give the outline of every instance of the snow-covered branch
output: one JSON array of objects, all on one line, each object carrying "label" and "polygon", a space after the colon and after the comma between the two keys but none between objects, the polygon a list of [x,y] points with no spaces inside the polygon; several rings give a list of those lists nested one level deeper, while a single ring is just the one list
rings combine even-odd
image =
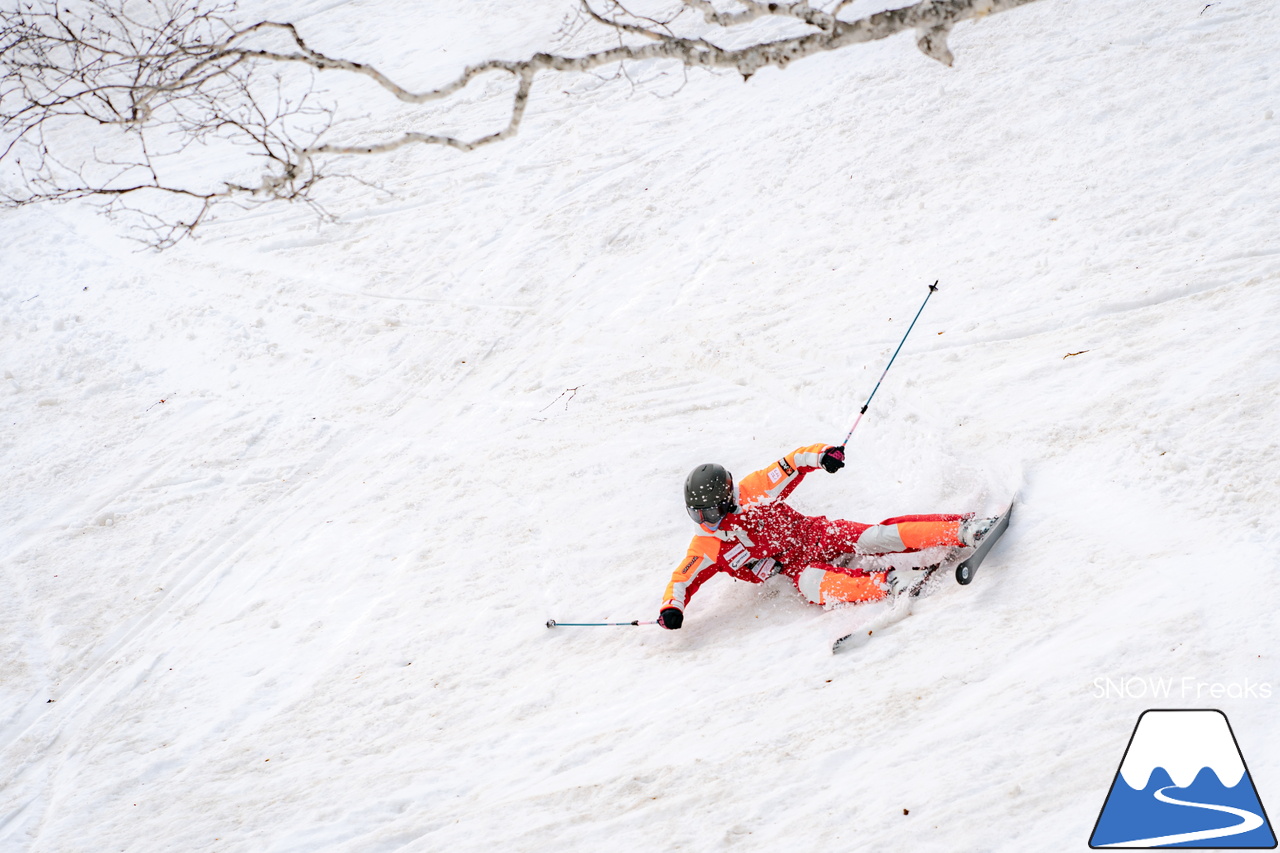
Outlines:
[{"label": "snow-covered branch", "polygon": [[[219,202],[251,205],[284,200],[313,203],[316,183],[333,175],[335,157],[384,153],[410,145],[438,145],[468,151],[509,138],[519,132],[536,76],[545,73],[586,73],[643,61],[669,61],[689,68],[732,69],[746,79],[767,66],[782,68],[801,58],[914,30],[923,53],[948,65],[954,61],[946,39],[955,24],[1019,6],[1034,0],[927,0],[850,20],[843,19],[848,0],[821,5],[750,0],[627,0],[580,0],[578,36],[613,33],[613,45],[595,50],[538,53],[521,60],[490,60],[467,67],[442,86],[416,92],[372,65],[316,50],[293,23],[264,21],[242,26],[233,0],[27,0],[0,14],[0,204],[7,206],[90,197],[143,214],[149,242],[162,248],[193,232]],[[339,134],[335,125],[342,103],[317,104],[313,75],[336,73],[367,80],[407,105],[447,102],[480,77],[497,74],[511,78],[504,124],[470,136],[415,130],[388,138],[375,127]],[[215,167],[193,168],[196,150]],[[179,208],[154,199],[181,199]]]}]

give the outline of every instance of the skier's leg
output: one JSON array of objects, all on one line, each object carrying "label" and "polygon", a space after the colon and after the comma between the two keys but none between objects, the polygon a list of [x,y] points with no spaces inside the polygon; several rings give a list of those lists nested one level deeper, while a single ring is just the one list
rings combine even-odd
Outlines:
[{"label": "skier's leg", "polygon": [[906,522],[957,521],[963,521],[973,517],[973,513],[967,513],[965,514],[919,514],[898,516],[883,520],[880,524],[892,524]]},{"label": "skier's leg", "polygon": [[806,518],[804,534],[800,546],[778,556],[783,564],[802,565],[831,562],[842,554],[855,553],[870,555],[912,552],[935,546],[954,547],[968,547],[974,545],[986,528],[978,524],[983,521],[964,514],[921,514],[894,517],[870,526],[862,523],[819,516]]},{"label": "skier's leg", "polygon": [[838,519],[829,519],[823,516],[804,517],[799,543],[788,551],[779,555],[779,560],[785,565],[803,566],[814,563],[828,563],[843,554],[855,552],[857,540],[870,525],[862,523]]},{"label": "skier's leg", "polygon": [[857,541],[857,552],[865,554],[882,554],[915,551],[934,546],[961,547],[967,544],[961,536],[961,528],[967,516],[951,514],[902,516],[888,519],[865,530]]},{"label": "skier's leg", "polygon": [[801,567],[798,571],[787,571],[802,595],[811,602],[822,605],[840,603],[850,603],[876,601],[885,597],[888,589],[885,580],[886,572],[875,572],[869,573],[858,570],[843,569],[832,565],[817,563]]}]

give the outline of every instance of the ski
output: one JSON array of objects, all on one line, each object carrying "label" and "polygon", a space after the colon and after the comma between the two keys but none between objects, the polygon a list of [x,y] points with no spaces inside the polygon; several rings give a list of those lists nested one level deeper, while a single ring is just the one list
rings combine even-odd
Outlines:
[{"label": "ski", "polygon": [[[938,564],[929,566],[924,569],[920,578],[894,596],[888,609],[858,629],[835,640],[832,645],[832,654],[861,646],[876,633],[906,618],[912,614],[915,601],[919,598],[932,578],[955,559],[954,553]],[[1012,502],[990,529],[976,548],[955,566],[955,576],[958,583],[965,585],[971,582],[979,566],[1008,527],[1013,507]]]},{"label": "ski", "polygon": [[866,625],[851,633],[845,635],[834,641],[832,648],[833,654],[859,647],[878,631],[882,630],[904,619],[911,614],[913,599],[905,596],[894,601],[886,612]]},{"label": "ski", "polygon": [[1013,507],[1012,502],[984,537],[972,554],[956,566],[955,575],[957,582],[962,585],[966,585],[970,583],[984,559],[1008,527]]},{"label": "ski", "polygon": [[832,654],[860,646],[876,632],[893,625],[911,615],[915,602],[922,594],[928,582],[949,560],[944,560],[939,563],[928,566],[921,570],[921,576],[895,595],[889,603],[889,608],[878,617],[854,631],[835,640],[832,645]]}]

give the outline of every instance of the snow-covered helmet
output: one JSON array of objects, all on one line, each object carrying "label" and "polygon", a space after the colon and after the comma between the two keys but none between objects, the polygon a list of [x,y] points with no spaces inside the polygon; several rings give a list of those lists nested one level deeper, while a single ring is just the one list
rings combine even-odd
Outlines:
[{"label": "snow-covered helmet", "polygon": [[684,489],[685,504],[689,515],[697,523],[715,526],[728,514],[737,510],[734,500],[734,485],[732,475],[722,466],[713,463],[701,464],[691,471],[686,479]]}]

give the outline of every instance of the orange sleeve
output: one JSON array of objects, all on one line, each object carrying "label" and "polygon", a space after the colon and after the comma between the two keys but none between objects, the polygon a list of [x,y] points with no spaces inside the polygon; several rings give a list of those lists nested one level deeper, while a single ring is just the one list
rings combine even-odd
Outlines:
[{"label": "orange sleeve", "polygon": [[819,467],[821,455],[833,445],[816,444],[799,448],[763,469],[752,473],[743,478],[738,485],[738,502],[740,507],[747,508],[755,504],[779,499],[789,494],[806,474]]},{"label": "orange sleeve", "polygon": [[673,607],[683,611],[687,602],[702,584],[720,570],[717,565],[718,557],[722,542],[713,536],[694,535],[685,558],[673,573],[665,592],[661,609]]}]

